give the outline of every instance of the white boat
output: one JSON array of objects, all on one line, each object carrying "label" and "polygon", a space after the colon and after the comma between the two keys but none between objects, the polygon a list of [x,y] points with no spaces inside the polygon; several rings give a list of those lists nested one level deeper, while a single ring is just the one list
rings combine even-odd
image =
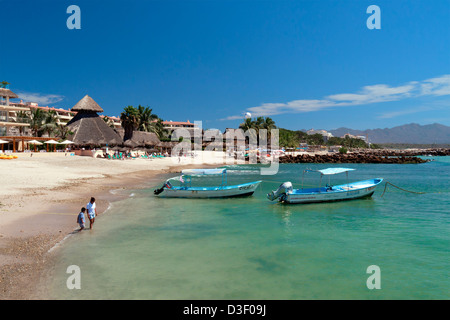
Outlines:
[{"label": "white boat", "polygon": [[[302,180],[302,189],[293,189],[291,182],[286,182],[280,185],[280,186],[277,190],[267,194],[267,198],[272,201],[276,199],[281,202],[291,204],[298,204],[324,202],[346,200],[358,199],[371,196],[375,191],[376,186],[380,184],[383,180],[382,178],[378,178],[348,183],[348,172],[355,170],[348,168],[328,168],[321,170],[304,170]],[[328,184],[324,187],[321,187],[322,179],[324,175],[328,176],[345,172],[347,175],[347,183],[334,186]],[[303,177],[306,172],[320,172],[320,180],[319,187],[303,189]]]},{"label": "white boat", "polygon": [[[227,185],[227,172],[225,168],[223,169],[190,169],[182,170],[182,175],[180,176],[168,179],[161,188],[154,190],[154,194],[160,197],[193,198],[215,198],[238,197],[251,196],[262,181],[257,181],[236,185]],[[211,187],[195,187],[191,186],[192,181],[192,177],[210,176],[211,175],[222,175],[222,181],[220,185]],[[179,187],[170,182],[180,182]]]}]

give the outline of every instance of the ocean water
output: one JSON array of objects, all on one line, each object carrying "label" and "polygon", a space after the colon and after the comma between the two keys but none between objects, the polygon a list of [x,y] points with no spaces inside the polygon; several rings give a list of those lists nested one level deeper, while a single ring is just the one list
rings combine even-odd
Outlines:
[{"label": "ocean water", "polygon": [[[142,190],[130,190],[128,199],[113,203],[112,207],[96,221],[96,228],[69,237],[63,244],[48,289],[50,297],[56,299],[336,299],[450,299],[449,261],[450,229],[450,157],[435,157],[433,162],[412,165],[380,164],[348,164],[342,165],[282,164],[276,176],[260,176],[258,165],[228,166],[228,183],[264,180],[252,197],[225,199],[162,199],[153,197],[153,189],[160,186],[163,180]],[[319,169],[342,166],[357,169],[348,174],[351,181],[380,177],[404,189],[427,193],[414,195],[389,186],[383,197],[384,183],[378,187],[372,198],[322,204],[288,205],[268,201],[264,195],[286,181],[291,181],[295,187],[300,187],[302,171],[306,168]],[[81,273],[81,289],[68,289],[66,282],[70,275],[65,271],[72,265],[79,266]],[[368,289],[366,282],[370,275],[366,268],[376,264],[381,270],[381,289]],[[318,173],[309,173],[305,180],[305,185],[318,185]],[[332,184],[346,183],[345,174],[332,177]]]}]

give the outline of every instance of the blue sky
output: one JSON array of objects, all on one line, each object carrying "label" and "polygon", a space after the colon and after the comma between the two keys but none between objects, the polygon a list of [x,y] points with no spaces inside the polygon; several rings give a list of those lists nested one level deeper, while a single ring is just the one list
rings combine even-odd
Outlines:
[{"label": "blue sky", "polygon": [[[290,129],[332,129],[344,126],[356,129],[385,128],[413,122],[421,124],[438,122],[450,126],[450,0],[383,1],[346,0],[338,1],[260,1],[256,0],[224,1],[129,1],[101,0],[43,1],[0,0],[2,15],[0,22],[0,79],[11,83],[10,88],[26,100],[33,100],[45,105],[70,108],[87,93],[105,109],[105,114],[118,116],[126,105],[141,105],[153,107],[153,112],[166,120],[202,120],[204,128],[238,127],[245,112],[274,118],[278,126]],[[77,4],[81,10],[81,30],[69,30],[66,26],[67,6]],[[381,30],[369,30],[366,25],[368,5],[377,4],[381,10]]]}]

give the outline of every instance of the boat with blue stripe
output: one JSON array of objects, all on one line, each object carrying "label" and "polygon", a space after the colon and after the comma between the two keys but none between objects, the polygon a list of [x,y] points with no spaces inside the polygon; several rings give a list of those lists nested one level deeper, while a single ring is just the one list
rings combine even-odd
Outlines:
[{"label": "boat with blue stripe", "polygon": [[[303,171],[302,182],[302,187],[299,189],[293,189],[292,183],[288,181],[280,185],[278,189],[267,194],[267,198],[272,201],[278,199],[279,202],[290,204],[317,203],[324,202],[359,199],[372,196],[375,191],[375,189],[383,180],[383,178],[377,178],[353,182],[348,182],[348,172],[356,169],[348,168],[326,168],[328,169],[316,170],[312,170],[308,169]],[[333,186],[329,183],[323,187],[321,186],[323,176],[329,176],[345,172],[347,176],[347,183]],[[314,188],[303,188],[304,175],[308,172],[320,172],[320,182],[318,187]]]},{"label": "boat with blue stripe", "polygon": [[[220,168],[218,169],[190,169],[182,170],[182,175],[167,180],[161,188],[154,190],[154,194],[160,197],[185,198],[217,198],[240,197],[251,196],[262,181],[256,181],[235,185],[227,185],[227,172],[226,168]],[[222,181],[220,185],[208,187],[192,186],[192,177],[198,177],[210,176],[213,175],[222,175]],[[180,184],[175,186],[175,182]]]}]

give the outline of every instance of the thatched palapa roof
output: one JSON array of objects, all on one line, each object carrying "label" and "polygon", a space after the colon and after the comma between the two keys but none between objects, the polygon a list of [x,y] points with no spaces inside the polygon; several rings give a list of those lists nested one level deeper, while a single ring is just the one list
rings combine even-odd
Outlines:
[{"label": "thatched palapa roof", "polygon": [[175,141],[163,141],[161,142],[157,145],[158,147],[171,148],[175,147],[179,142]]},{"label": "thatched palapa roof", "polygon": [[116,145],[122,143],[122,139],[119,134],[106,124],[104,120],[100,118],[97,112],[103,112],[103,109],[90,97],[87,95],[71,109],[78,112],[72,120],[68,122],[67,126],[74,134],[69,136],[69,140],[73,141],[77,145]]},{"label": "thatched palapa roof", "polygon": [[17,98],[18,98],[18,95],[11,91],[11,90],[4,88],[0,88],[0,97],[9,97],[10,99]]},{"label": "thatched palapa roof", "polygon": [[[158,137],[155,133],[149,132],[137,131],[133,131],[133,133],[132,138],[125,141],[124,145],[128,147],[147,146],[153,146],[151,147],[157,146],[160,142],[160,141]],[[122,136],[123,132],[121,132]]]},{"label": "thatched palapa roof", "polygon": [[85,95],[71,110],[72,111],[83,112],[81,111],[94,112],[101,113],[104,111],[89,95]]}]

